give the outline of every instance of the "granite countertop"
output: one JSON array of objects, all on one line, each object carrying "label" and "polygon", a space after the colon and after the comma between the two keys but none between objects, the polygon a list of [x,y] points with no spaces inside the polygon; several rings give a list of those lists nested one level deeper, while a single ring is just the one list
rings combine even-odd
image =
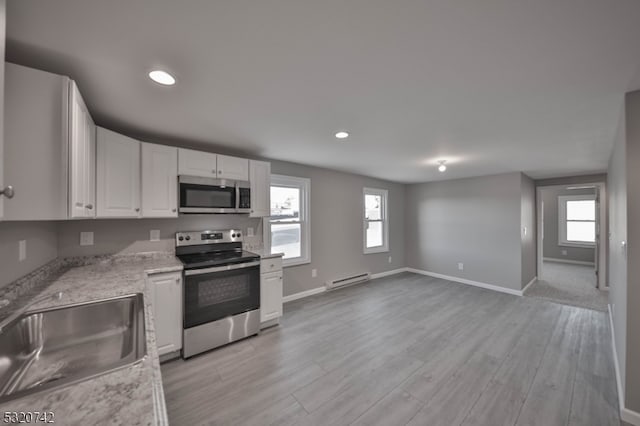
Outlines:
[{"label": "granite countertop", "polygon": [[69,424],[101,424],[168,425],[160,368],[155,339],[155,332],[150,299],[145,290],[145,279],[147,274],[182,271],[183,265],[173,254],[163,253],[145,254],[105,257],[66,259],[59,264],[60,271],[36,297],[41,297],[61,291],[63,295],[61,300],[44,301],[32,306],[30,310],[101,299],[136,293],[144,293],[147,356],[137,364],[81,382],[56,389],[49,390],[0,404],[0,411],[49,411],[54,413],[56,423]]},{"label": "granite countertop", "polygon": [[258,249],[254,248],[247,251],[258,255],[263,259],[280,257],[284,256],[284,253],[271,253],[263,249]]}]

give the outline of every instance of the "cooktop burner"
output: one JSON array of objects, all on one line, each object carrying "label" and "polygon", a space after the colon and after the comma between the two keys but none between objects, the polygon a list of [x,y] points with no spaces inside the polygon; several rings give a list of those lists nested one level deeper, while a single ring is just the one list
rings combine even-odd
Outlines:
[{"label": "cooktop burner", "polygon": [[180,232],[176,233],[176,255],[182,262],[186,269],[195,269],[248,262],[259,260],[260,256],[254,253],[249,252],[242,250],[242,244],[243,238],[241,230],[233,229],[228,230],[216,231],[208,230],[202,231]]},{"label": "cooktop burner", "polygon": [[260,258],[257,254],[241,250],[235,250],[231,251],[207,252],[177,255],[187,269],[193,269],[213,266],[217,266],[248,262],[256,260]]}]

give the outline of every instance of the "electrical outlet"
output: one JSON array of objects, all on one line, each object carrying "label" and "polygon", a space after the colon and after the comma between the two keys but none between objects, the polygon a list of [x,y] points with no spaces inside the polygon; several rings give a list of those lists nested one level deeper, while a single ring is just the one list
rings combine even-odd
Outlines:
[{"label": "electrical outlet", "polygon": [[253,237],[254,235],[254,228],[252,227],[248,227],[247,230],[247,237]]},{"label": "electrical outlet", "polygon": [[388,259],[388,263],[392,263],[392,256],[389,256]]},{"label": "electrical outlet", "polygon": [[150,241],[155,242],[160,241],[160,230],[150,230]]},{"label": "electrical outlet", "polygon": [[567,256],[567,250],[562,250],[561,253],[563,256]]},{"label": "electrical outlet", "polygon": [[19,243],[19,261],[21,262],[25,260],[26,258],[26,240],[20,240]]},{"label": "electrical outlet", "polygon": [[317,276],[317,269],[312,269],[311,274],[312,278],[316,278]]},{"label": "electrical outlet", "polygon": [[460,271],[464,270],[464,266],[462,262],[459,262],[458,265],[458,270],[462,270]]},{"label": "electrical outlet", "polygon": [[83,246],[90,246],[94,244],[94,233],[92,232],[81,232],[80,235],[80,245]]}]

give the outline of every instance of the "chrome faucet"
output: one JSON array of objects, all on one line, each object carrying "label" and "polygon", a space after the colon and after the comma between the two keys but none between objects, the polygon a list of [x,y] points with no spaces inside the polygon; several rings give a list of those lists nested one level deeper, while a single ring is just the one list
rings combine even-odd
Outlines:
[{"label": "chrome faucet", "polygon": [[5,327],[28,310],[31,307],[38,303],[48,300],[61,300],[63,292],[56,292],[56,293],[35,299],[25,305],[21,308],[15,311],[10,315],[0,322],[0,332],[1,334]]}]

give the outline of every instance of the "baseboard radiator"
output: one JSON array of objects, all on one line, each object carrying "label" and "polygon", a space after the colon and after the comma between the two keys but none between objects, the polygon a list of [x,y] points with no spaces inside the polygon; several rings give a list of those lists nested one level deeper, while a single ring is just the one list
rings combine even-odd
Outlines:
[{"label": "baseboard radiator", "polygon": [[341,288],[347,286],[365,282],[370,280],[370,273],[365,273],[342,278],[329,281],[326,282],[326,286],[327,290],[331,290]]}]

